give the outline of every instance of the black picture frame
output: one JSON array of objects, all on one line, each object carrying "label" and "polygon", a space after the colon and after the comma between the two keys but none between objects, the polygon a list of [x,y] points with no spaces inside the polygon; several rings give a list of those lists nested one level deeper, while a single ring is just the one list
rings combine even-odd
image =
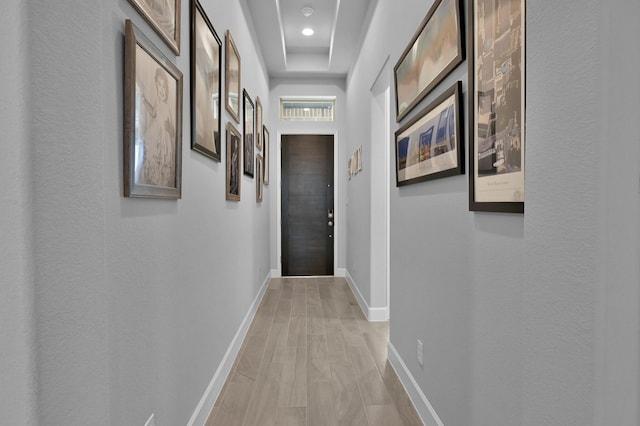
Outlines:
[{"label": "black picture frame", "polygon": [[254,158],[255,144],[254,140],[255,138],[255,108],[252,100],[246,90],[243,90],[243,113],[244,117],[243,124],[244,144],[243,159],[244,169],[243,167],[244,174],[253,178],[255,166]]},{"label": "black picture frame", "polygon": [[239,202],[241,198],[241,172],[240,174],[242,157],[242,137],[240,133],[231,122],[227,122],[226,133],[226,200]]},{"label": "black picture frame", "polygon": [[[524,184],[526,140],[525,136],[526,84],[525,44],[526,18],[526,0],[501,0],[479,8],[477,0],[469,0],[469,20],[470,28],[468,42],[469,62],[469,211],[478,211],[513,213],[524,213],[525,188]],[[494,10],[487,10],[489,6],[502,8],[500,15]],[[494,22],[496,16],[504,17],[499,23]]]},{"label": "black picture frame", "polygon": [[221,142],[222,120],[221,102],[222,43],[202,6],[198,0],[191,0],[190,18],[191,22],[191,85],[191,148],[196,151],[216,161],[221,162]]},{"label": "black picture frame", "polygon": [[399,122],[408,114],[465,59],[464,38],[464,9],[462,5],[462,0],[436,0],[428,12],[417,31],[394,67],[394,72],[396,115],[396,121]]},{"label": "black picture frame", "polygon": [[401,127],[395,134],[396,172],[396,186],[399,187],[421,182],[452,176],[464,174],[464,153],[465,145],[464,141],[462,107],[462,82],[458,81],[422,110],[410,121]]}]

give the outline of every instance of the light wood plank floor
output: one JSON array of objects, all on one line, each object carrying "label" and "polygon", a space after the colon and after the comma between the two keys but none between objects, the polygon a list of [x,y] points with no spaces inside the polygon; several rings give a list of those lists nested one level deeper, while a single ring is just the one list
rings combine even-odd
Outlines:
[{"label": "light wood plank floor", "polygon": [[266,426],[271,425],[292,426],[349,425],[414,426],[422,423],[395,372],[387,360],[388,322],[367,322],[344,278],[297,278],[273,279],[258,310],[230,374],[205,426]]}]

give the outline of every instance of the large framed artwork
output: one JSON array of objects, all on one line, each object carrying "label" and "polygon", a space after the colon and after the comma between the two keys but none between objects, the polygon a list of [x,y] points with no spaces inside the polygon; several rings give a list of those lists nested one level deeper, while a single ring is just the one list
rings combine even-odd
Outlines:
[{"label": "large framed artwork", "polygon": [[263,157],[259,153],[256,157],[256,201],[259,203],[263,201]]},{"label": "large framed artwork", "polygon": [[191,131],[192,135],[191,148],[217,161],[221,161],[221,54],[222,44],[209,19],[198,0],[191,0]]},{"label": "large framed artwork", "polygon": [[130,20],[125,21],[124,106],[124,196],[129,197],[168,198],[177,199],[181,197],[181,167],[183,76],[179,69],[152,44]]},{"label": "large framed artwork", "polygon": [[264,184],[267,185],[269,184],[269,160],[270,156],[269,149],[269,140],[270,136],[267,127],[263,125],[263,129],[262,132],[263,136],[264,154],[264,167],[263,174]]},{"label": "large framed artwork", "polygon": [[254,153],[255,121],[255,115],[254,104],[246,90],[243,90],[243,100],[244,120],[243,124],[244,138],[244,174],[249,176],[254,177],[254,170],[255,166],[254,161]]},{"label": "large framed artwork", "polygon": [[523,213],[525,194],[525,0],[470,0],[471,31],[469,42],[472,53],[469,62],[469,107],[470,113],[469,210],[474,211],[485,211]]},{"label": "large framed artwork", "polygon": [[463,32],[461,0],[436,0],[428,12],[418,30],[394,67],[397,118],[398,122],[403,118],[454,69],[464,60]]},{"label": "large framed artwork", "polygon": [[255,105],[256,111],[256,147],[258,151],[262,151],[262,134],[261,130],[263,126],[263,115],[261,99],[257,96]]},{"label": "large framed artwork", "polygon": [[241,159],[242,153],[241,140],[241,136],[238,130],[234,127],[232,123],[227,122],[226,155],[226,199],[232,201],[240,201],[241,177]]},{"label": "large framed artwork", "polygon": [[423,110],[413,119],[397,131],[395,135],[396,155],[396,186],[402,186],[415,183],[464,173],[463,159],[464,141],[462,134],[461,115],[461,104],[462,82],[457,82]]},{"label": "large framed artwork", "polygon": [[181,0],[128,0],[137,10],[141,15],[161,37],[176,55],[180,55],[180,20]]},{"label": "large framed artwork", "polygon": [[238,50],[232,37],[231,33],[228,29],[226,32],[226,50],[225,73],[225,93],[226,91],[225,106],[226,109],[237,123],[240,123],[240,106],[241,84],[241,59]]}]

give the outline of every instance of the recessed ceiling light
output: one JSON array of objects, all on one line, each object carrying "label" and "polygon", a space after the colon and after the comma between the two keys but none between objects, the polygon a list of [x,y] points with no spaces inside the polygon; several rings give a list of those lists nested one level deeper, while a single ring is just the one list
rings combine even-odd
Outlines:
[{"label": "recessed ceiling light", "polygon": [[306,36],[312,36],[314,34],[314,30],[310,28],[305,28],[302,30],[302,34]]},{"label": "recessed ceiling light", "polygon": [[306,6],[301,9],[302,14],[306,17],[310,17],[314,13],[314,9],[311,7],[310,6]]}]

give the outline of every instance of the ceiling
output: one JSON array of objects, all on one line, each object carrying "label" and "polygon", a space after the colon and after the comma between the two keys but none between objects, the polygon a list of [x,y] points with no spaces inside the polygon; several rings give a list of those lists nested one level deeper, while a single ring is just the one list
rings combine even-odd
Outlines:
[{"label": "ceiling", "polygon": [[[247,9],[251,17],[267,70],[271,78],[345,78],[358,54],[363,37],[377,0],[245,0]],[[314,32],[313,36],[304,36],[301,31],[305,28],[312,28]],[[307,17],[301,12],[306,6],[313,9],[312,15]]]}]

